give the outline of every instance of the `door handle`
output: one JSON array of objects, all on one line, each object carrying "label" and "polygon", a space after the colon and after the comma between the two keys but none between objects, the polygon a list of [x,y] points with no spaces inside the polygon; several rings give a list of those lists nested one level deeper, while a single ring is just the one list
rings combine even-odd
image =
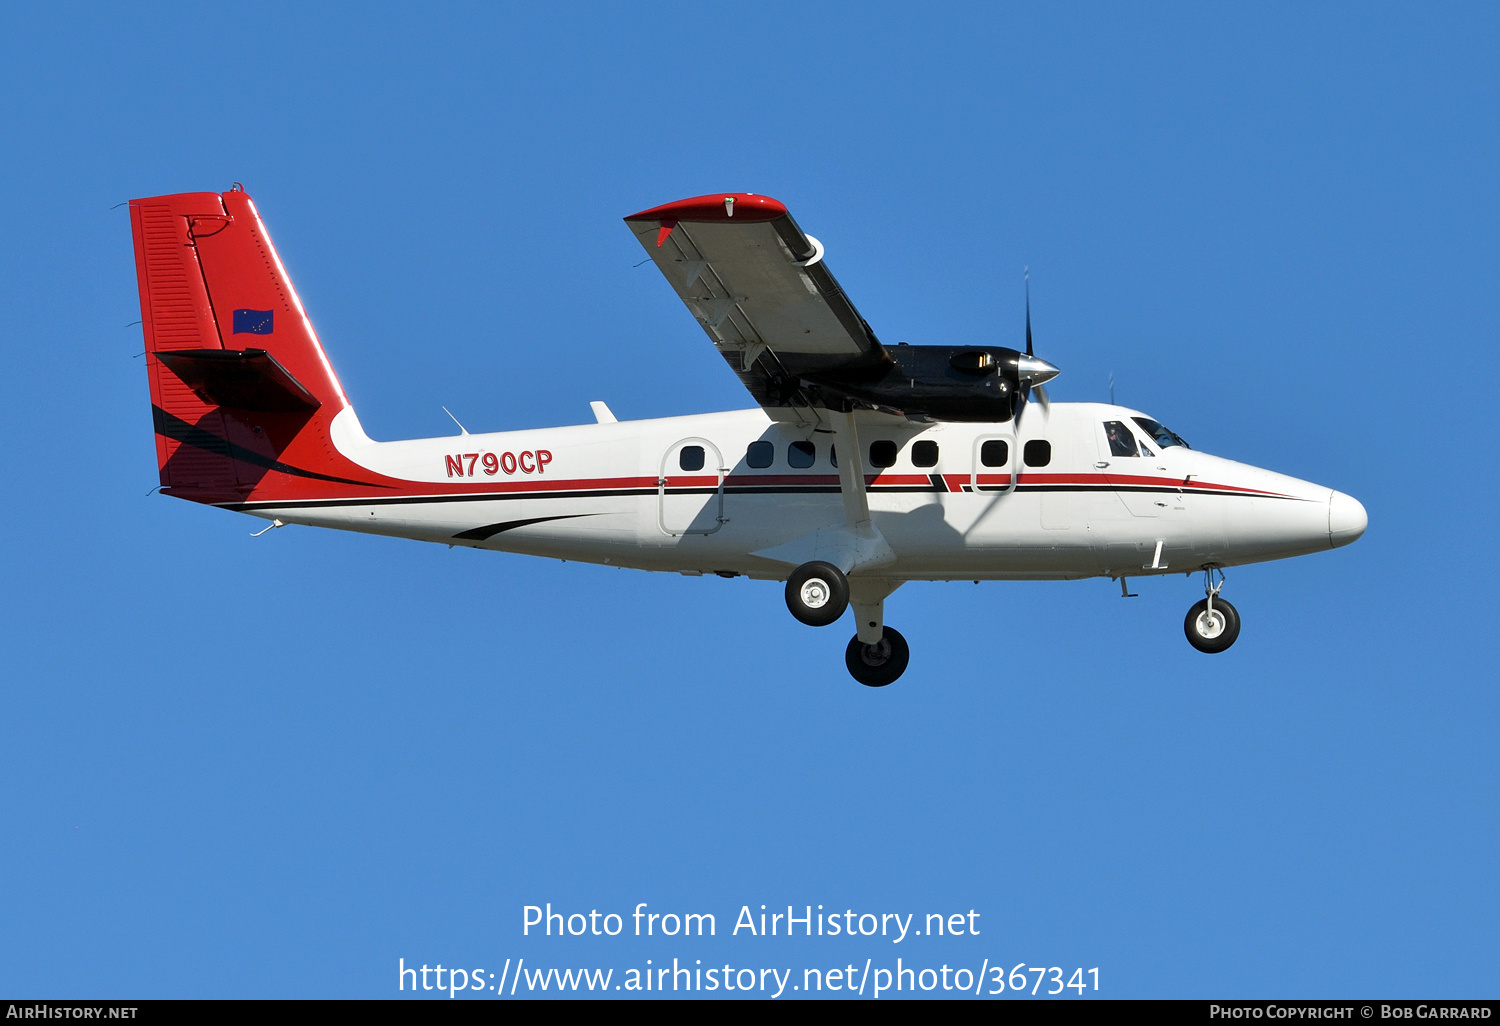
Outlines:
[{"label": "door handle", "polygon": [[1109,466],[1109,461],[1098,461],[1093,465],[1098,469],[1103,469]]}]

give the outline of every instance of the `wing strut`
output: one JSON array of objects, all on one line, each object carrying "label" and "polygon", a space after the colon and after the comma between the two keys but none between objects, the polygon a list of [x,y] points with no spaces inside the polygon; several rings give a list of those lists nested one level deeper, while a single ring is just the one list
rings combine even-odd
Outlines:
[{"label": "wing strut", "polygon": [[[871,520],[863,461],[863,451],[859,441],[854,411],[850,410],[841,414],[829,413],[834,426],[839,460],[840,487],[847,522],[855,541],[855,565],[849,569],[873,569],[894,561],[894,554],[881,533]],[[885,598],[900,585],[899,581],[857,575],[850,579],[851,605],[854,611],[858,638],[866,644],[877,644],[883,636],[883,603]]]},{"label": "wing strut", "polygon": [[834,425],[837,449],[839,457],[838,466],[841,492],[847,521],[851,529],[858,533],[862,526],[871,525],[867,491],[854,412],[850,411],[835,415],[830,411],[830,419]]},{"label": "wing strut", "polygon": [[847,554],[838,564],[847,574],[859,569],[883,566],[895,561],[895,555],[883,535],[871,520],[861,448],[853,409],[840,413],[829,412],[829,418],[834,428],[839,461],[840,488],[847,526],[852,537]]}]

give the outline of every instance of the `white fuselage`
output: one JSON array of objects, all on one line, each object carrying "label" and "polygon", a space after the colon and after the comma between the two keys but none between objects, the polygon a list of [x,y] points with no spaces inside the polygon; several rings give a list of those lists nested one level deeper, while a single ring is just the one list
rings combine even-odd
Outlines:
[{"label": "white fuselage", "polygon": [[[233,506],[267,519],[640,569],[781,579],[813,549],[809,540],[845,521],[829,418],[802,411],[801,419],[773,419],[764,409],[381,443],[368,440],[350,408],[333,421],[333,440],[341,454],[374,472],[409,483],[402,494],[369,498],[246,503]],[[1017,424],[919,423],[875,412],[855,415],[871,520],[895,556],[878,565],[878,576],[892,580],[1066,579],[1180,573],[1312,553],[1353,541],[1364,528],[1364,510],[1349,497],[1317,485],[1175,445],[1162,447],[1142,433],[1135,440],[1150,455],[1113,456],[1103,425],[1144,416],[1137,411],[1102,404],[1058,403],[1028,409]],[[895,443],[897,461],[887,469],[870,466],[871,445],[879,440]],[[1046,466],[1023,464],[1027,441],[1050,443]],[[1005,442],[1005,462],[992,467],[1000,448],[985,442]]]}]

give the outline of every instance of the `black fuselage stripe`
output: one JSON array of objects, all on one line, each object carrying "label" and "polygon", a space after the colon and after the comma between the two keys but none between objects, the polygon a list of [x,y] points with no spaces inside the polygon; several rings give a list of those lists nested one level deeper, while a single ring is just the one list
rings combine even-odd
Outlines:
[{"label": "black fuselage stripe", "polygon": [[597,515],[590,513],[584,514],[559,515],[538,517],[492,524],[458,533],[452,536],[455,539],[482,541],[501,533],[519,528],[541,523],[565,519],[573,519]]},{"label": "black fuselage stripe", "polygon": [[[659,489],[598,489],[590,490],[538,492],[472,493],[452,495],[398,496],[277,501],[270,500],[216,504],[223,508],[238,511],[265,509],[298,509],[358,506],[417,505],[440,503],[647,496],[660,494]],[[1120,492],[1281,499],[1301,501],[1321,501],[1294,496],[1222,490],[1144,487],[1124,488],[1084,485],[1021,485],[1012,490],[1019,492]],[[725,488],[726,494],[738,495],[787,494],[839,494],[838,486],[809,485],[805,486],[733,486]],[[930,486],[876,486],[867,490],[872,493],[950,493]],[[667,496],[716,495],[717,489],[707,488],[666,489]],[[979,493],[1001,494],[1007,492],[1006,486],[980,486]]]}]

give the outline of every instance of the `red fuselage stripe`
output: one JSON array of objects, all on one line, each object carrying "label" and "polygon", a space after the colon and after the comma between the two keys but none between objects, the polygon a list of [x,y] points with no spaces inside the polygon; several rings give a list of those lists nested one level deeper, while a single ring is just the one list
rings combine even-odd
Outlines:
[{"label": "red fuselage stripe", "polygon": [[[580,493],[639,493],[661,490],[662,482],[653,477],[607,477],[579,479],[538,479],[515,481],[466,481],[462,483],[401,481],[395,495],[369,496],[372,501],[391,498],[443,500],[511,496],[560,497]],[[1050,474],[1024,473],[1017,482],[1018,490],[1129,489],[1179,491],[1186,493],[1229,493],[1287,499],[1295,496],[1240,486],[1154,477],[1094,474]],[[726,490],[830,489],[839,487],[838,476],[821,474],[730,474],[723,480]],[[929,488],[935,491],[962,492],[974,483],[969,475],[878,474],[865,476],[870,490]],[[667,476],[665,488],[672,491],[711,491],[720,487],[718,474]],[[981,474],[976,478],[979,486],[1004,487],[1012,482],[1008,474]],[[306,500],[257,500],[252,493],[242,504],[258,506],[297,505]],[[358,496],[338,499],[310,499],[312,503],[332,501],[342,504],[359,501]]]}]

